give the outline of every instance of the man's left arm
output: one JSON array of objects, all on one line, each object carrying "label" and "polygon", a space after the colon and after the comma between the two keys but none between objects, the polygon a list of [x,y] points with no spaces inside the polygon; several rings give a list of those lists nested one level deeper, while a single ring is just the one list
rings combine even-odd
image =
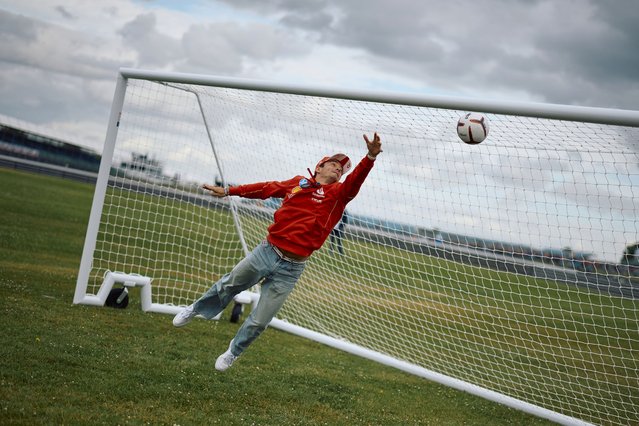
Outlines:
[{"label": "man's left arm", "polygon": [[369,140],[368,136],[365,133],[363,136],[367,146],[368,151],[366,156],[359,162],[353,171],[345,180],[342,188],[346,197],[347,202],[352,200],[357,194],[363,183],[373,166],[377,156],[382,152],[381,145],[381,140],[378,134],[374,133],[373,139]]}]

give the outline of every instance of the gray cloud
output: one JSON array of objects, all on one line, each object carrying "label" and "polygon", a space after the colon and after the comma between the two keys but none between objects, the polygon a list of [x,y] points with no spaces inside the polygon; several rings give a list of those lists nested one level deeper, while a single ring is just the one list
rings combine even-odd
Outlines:
[{"label": "gray cloud", "polygon": [[228,3],[248,10],[280,17],[280,22],[292,28],[315,33],[325,43],[362,49],[370,54],[370,64],[394,74],[423,80],[424,86],[445,92],[490,96],[491,88],[498,98],[501,93],[528,93],[531,99],[560,103],[638,109],[639,105],[639,48],[639,9],[632,0],[610,1],[577,0],[570,2],[558,2],[550,0],[524,0],[516,1],[488,0],[481,2],[450,2],[399,0],[392,3],[382,0],[290,2],[285,0],[244,1]]},{"label": "gray cloud", "polygon": [[21,66],[28,66],[47,71],[89,78],[113,78],[113,73],[123,61],[116,57],[108,57],[95,53],[104,48],[104,41],[97,38],[88,38],[83,34],[67,30],[63,28],[21,16],[0,11],[0,61]]},{"label": "gray cloud", "polygon": [[72,14],[63,6],[57,6],[55,9],[60,15],[67,19],[76,19],[76,17]]},{"label": "gray cloud", "polygon": [[183,35],[182,42],[186,61],[185,66],[198,72],[208,73],[241,74],[243,70],[247,60],[258,61],[270,61],[275,58],[279,58],[303,54],[305,50],[304,42],[287,33],[262,24],[244,25],[228,22],[206,24],[204,25],[194,25]]},{"label": "gray cloud", "polygon": [[24,16],[13,14],[0,10],[0,38],[4,44],[20,42],[21,41],[34,42],[37,38],[36,26],[34,21]]},{"label": "gray cloud", "polygon": [[320,31],[331,26],[334,21],[334,18],[330,13],[320,12],[316,14],[292,15],[288,15],[282,18],[280,22],[289,27],[295,27],[306,30],[311,30]]},{"label": "gray cloud", "polygon": [[156,16],[152,13],[147,13],[138,16],[126,24],[118,32],[122,37],[125,43],[136,50],[138,57],[138,62],[148,67],[164,67],[179,58],[181,54],[178,41],[166,35],[159,33],[156,28]]}]

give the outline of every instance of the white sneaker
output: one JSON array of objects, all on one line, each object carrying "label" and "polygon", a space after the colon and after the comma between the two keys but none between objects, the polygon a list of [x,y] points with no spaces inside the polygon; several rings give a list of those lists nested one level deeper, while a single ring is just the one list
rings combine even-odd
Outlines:
[{"label": "white sneaker", "polygon": [[216,370],[220,371],[224,371],[228,369],[238,357],[234,355],[231,351],[231,347],[233,343],[233,341],[230,342],[228,350],[218,357],[216,361],[215,366]]},{"label": "white sneaker", "polygon": [[173,322],[174,327],[180,327],[184,326],[190,322],[198,314],[194,309],[193,304],[188,306],[181,311],[174,317]]}]

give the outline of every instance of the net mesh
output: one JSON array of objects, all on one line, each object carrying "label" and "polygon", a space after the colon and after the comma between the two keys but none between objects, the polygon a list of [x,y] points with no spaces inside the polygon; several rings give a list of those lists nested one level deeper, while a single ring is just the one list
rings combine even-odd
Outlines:
[{"label": "net mesh", "polygon": [[96,295],[106,270],[151,276],[155,304],[185,305],[194,301],[246,254],[240,234],[250,250],[263,239],[279,200],[212,199],[198,187],[203,183],[239,184],[284,179],[307,174],[323,156],[344,151],[355,164],[367,153],[362,134],[380,133],[384,149],[356,199],[347,206],[347,221],[310,260],[304,274],[277,318],[578,419],[603,424],[629,424],[639,420],[639,370],[638,259],[631,247],[639,238],[639,129],[486,113],[491,126],[487,141],[473,147],[459,141],[455,129],[461,111],[129,79],[87,292]]}]

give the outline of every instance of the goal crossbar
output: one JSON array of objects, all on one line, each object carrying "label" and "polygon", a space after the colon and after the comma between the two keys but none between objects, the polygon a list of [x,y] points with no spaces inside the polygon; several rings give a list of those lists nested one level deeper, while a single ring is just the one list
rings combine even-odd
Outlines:
[{"label": "goal crossbar", "polygon": [[331,98],[422,107],[440,108],[467,111],[479,111],[498,114],[523,116],[624,126],[639,127],[639,111],[620,109],[589,107],[541,103],[474,99],[470,98],[364,90],[359,90],[303,85],[238,78],[201,75],[184,73],[161,72],[129,68],[120,68],[120,74],[125,78],[130,78],[228,88],[246,90]]}]

